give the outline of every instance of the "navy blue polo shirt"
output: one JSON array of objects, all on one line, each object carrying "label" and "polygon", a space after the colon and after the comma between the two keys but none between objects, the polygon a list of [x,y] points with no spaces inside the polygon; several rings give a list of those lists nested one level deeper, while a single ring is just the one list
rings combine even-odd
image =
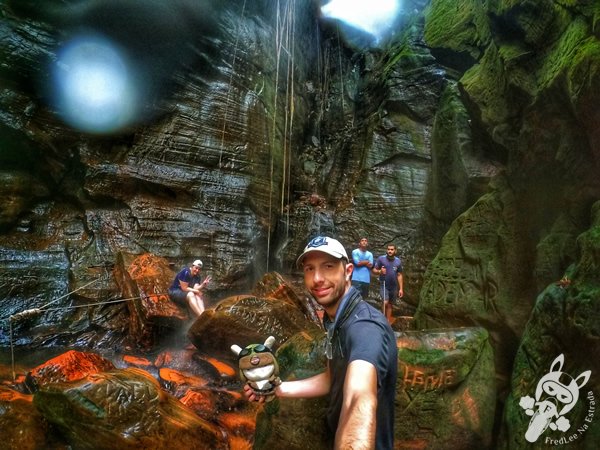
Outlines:
[{"label": "navy blue polo shirt", "polygon": [[[361,296],[353,286],[339,304],[341,309],[336,315],[336,320],[333,324],[325,320],[326,327],[335,326],[335,331],[332,342],[332,358],[329,362],[331,377],[330,402],[327,417],[328,424],[333,434],[337,429],[343,401],[343,388],[348,364],[355,360],[363,360],[369,362],[377,369],[376,449],[381,450],[393,449],[394,429],[394,406],[398,359],[397,345],[394,333],[387,320],[382,313],[361,299],[356,303],[351,300]],[[350,307],[354,308],[344,321],[344,310]]]}]

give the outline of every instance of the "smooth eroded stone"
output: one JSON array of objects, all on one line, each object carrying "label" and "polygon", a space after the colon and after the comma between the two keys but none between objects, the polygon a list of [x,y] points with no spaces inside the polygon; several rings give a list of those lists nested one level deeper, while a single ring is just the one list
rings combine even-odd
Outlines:
[{"label": "smooth eroded stone", "polygon": [[113,448],[126,449],[152,448],[227,449],[227,442],[218,427],[203,420],[172,396],[161,390],[159,383],[147,373],[139,369],[125,369],[91,375],[79,381],[71,383],[54,384],[42,387],[34,396],[34,404],[46,419],[57,427],[65,438],[74,448],[83,449]]},{"label": "smooth eroded stone", "polygon": [[3,386],[0,386],[0,448],[27,450],[44,450],[50,448],[66,448],[66,445],[61,445],[51,442],[48,433],[48,424],[42,416],[35,408],[32,403],[32,396],[23,394]]},{"label": "smooth eroded stone", "polygon": [[297,307],[285,301],[271,298],[261,298],[249,295],[240,295],[225,299],[213,310],[207,310],[197,319],[188,332],[189,339],[196,346],[200,352],[218,357],[227,362],[237,362],[237,358],[230,348],[234,344],[244,347],[254,343],[263,343],[268,336],[274,336],[276,340],[275,344],[276,348],[296,333],[306,330],[319,330],[318,324],[307,318]]}]

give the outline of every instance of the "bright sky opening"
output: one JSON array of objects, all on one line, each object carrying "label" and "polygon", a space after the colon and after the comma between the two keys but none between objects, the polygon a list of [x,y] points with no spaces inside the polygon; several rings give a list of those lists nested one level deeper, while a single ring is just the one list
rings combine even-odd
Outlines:
[{"label": "bright sky opening", "polygon": [[400,6],[401,0],[332,0],[320,9],[325,18],[337,19],[373,35],[375,38],[380,39],[388,32],[390,27],[397,17],[400,10]]}]

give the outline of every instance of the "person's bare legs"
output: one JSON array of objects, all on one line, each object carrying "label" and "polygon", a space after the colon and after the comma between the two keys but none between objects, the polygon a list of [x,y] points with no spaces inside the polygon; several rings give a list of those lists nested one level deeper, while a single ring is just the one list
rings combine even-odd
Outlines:
[{"label": "person's bare legs", "polygon": [[383,305],[383,312],[389,323],[391,324],[393,320],[392,317],[392,305],[390,300],[384,300]]},{"label": "person's bare legs", "polygon": [[197,317],[198,317],[203,313],[205,309],[203,299],[201,295],[196,294],[190,291],[187,296],[188,303],[190,308]]}]

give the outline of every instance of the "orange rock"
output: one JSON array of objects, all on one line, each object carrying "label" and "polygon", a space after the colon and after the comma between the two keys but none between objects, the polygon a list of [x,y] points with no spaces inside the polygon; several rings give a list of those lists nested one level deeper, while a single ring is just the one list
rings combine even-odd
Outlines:
[{"label": "orange rock", "polygon": [[199,387],[207,385],[208,381],[200,377],[189,375],[173,369],[167,368],[161,368],[159,371],[159,378],[173,391],[179,391],[181,387]]},{"label": "orange rock", "polygon": [[30,372],[30,376],[40,385],[51,383],[80,380],[91,374],[97,373],[114,369],[114,365],[108,360],[96,354],[75,351],[71,350],[54,358],[35,368]]},{"label": "orange rock", "polygon": [[237,375],[237,370],[233,368],[229,365],[212,357],[204,358],[217,369],[222,376],[228,376],[232,377]]},{"label": "orange rock", "polygon": [[32,402],[33,396],[31,395],[23,394],[19,392],[9,389],[0,389],[0,401],[11,401],[20,400],[30,402]]},{"label": "orange rock", "polygon": [[229,430],[232,433],[239,435],[253,435],[256,427],[256,410],[250,410],[247,412],[228,412],[224,413],[219,416],[219,423]]},{"label": "orange rock", "polygon": [[236,436],[229,436],[228,438],[230,450],[251,450],[253,447],[253,439],[251,440],[247,438]]},{"label": "orange rock", "polygon": [[125,363],[136,366],[147,367],[151,366],[152,364],[150,361],[145,358],[132,356],[130,355],[124,355],[122,358]]},{"label": "orange rock", "polygon": [[154,364],[156,367],[160,367],[168,365],[173,359],[172,353],[168,351],[167,351],[160,353],[155,360]]},{"label": "orange rock", "polygon": [[241,392],[237,391],[228,391],[228,392],[232,397],[234,399],[237,401],[241,400],[244,398]]},{"label": "orange rock", "polygon": [[[204,393],[192,390],[188,390],[184,396],[180,400],[182,403],[204,418],[214,419],[213,414],[215,410],[215,404],[212,398]],[[211,413],[208,415],[211,417],[206,417],[207,413]]]},{"label": "orange rock", "polygon": [[226,433],[231,449],[248,449],[252,448],[256,426],[256,414],[263,407],[257,403],[245,401],[238,392],[222,390],[201,389],[197,390],[191,389],[179,400],[202,418],[212,423],[217,423]]},{"label": "orange rock", "polygon": [[218,422],[223,428],[227,430],[229,443],[231,449],[238,449],[243,450],[253,448],[256,425],[256,415],[260,407],[257,403],[246,402],[244,409],[233,412],[226,412],[221,414],[218,418]]},{"label": "orange rock", "polygon": [[167,260],[150,254],[135,255],[123,252],[119,252],[113,272],[115,280],[121,291],[121,295],[126,298],[134,298],[139,300],[127,302],[130,318],[128,326],[129,339],[140,349],[150,349],[155,346],[157,333],[160,327],[175,329],[179,328],[188,318],[187,312],[170,300],[167,291],[175,275]]}]

